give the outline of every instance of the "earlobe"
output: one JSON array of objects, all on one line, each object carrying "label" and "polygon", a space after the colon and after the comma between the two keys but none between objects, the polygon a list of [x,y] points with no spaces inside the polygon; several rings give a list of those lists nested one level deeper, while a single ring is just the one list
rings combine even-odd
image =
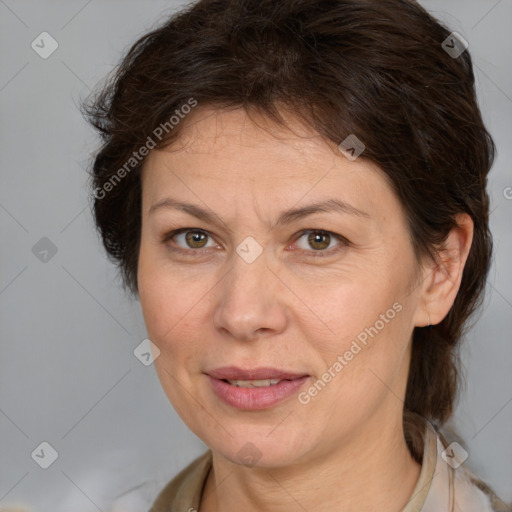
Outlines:
[{"label": "earlobe", "polygon": [[474,224],[470,216],[466,213],[455,216],[457,224],[450,232],[443,245],[436,254],[436,261],[425,271],[429,273],[424,281],[423,294],[423,311],[419,313],[418,326],[436,325],[442,321],[448,313],[454,302],[461,284],[463,272],[472,244]]}]

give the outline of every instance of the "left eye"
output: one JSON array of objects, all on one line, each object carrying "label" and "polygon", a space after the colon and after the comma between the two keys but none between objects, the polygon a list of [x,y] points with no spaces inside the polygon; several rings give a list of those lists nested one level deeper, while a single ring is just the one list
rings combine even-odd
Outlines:
[{"label": "left eye", "polygon": [[[327,231],[317,230],[306,230],[300,234],[298,240],[300,240],[304,237],[306,237],[306,243],[309,247],[313,248],[313,252],[328,253],[333,253],[331,243],[336,239],[342,243],[333,247],[344,246],[345,239],[339,235]],[[309,251],[307,247],[300,247],[302,250]],[[313,256],[323,256],[323,254],[313,254]]]}]

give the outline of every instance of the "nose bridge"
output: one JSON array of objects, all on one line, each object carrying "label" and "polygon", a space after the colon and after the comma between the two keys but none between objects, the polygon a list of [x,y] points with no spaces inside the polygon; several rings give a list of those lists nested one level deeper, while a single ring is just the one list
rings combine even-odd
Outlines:
[{"label": "nose bridge", "polygon": [[247,237],[238,246],[232,256],[231,269],[226,276],[220,289],[221,297],[215,307],[214,322],[216,327],[230,332],[233,337],[242,340],[252,339],[260,329],[279,331],[284,328],[286,317],[284,310],[276,295],[276,278],[268,265],[268,251],[264,251],[263,246],[252,237]]}]

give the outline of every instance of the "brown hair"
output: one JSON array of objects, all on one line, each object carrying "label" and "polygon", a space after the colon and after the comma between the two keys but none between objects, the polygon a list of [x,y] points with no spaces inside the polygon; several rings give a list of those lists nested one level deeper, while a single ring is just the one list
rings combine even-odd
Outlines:
[{"label": "brown hair", "polygon": [[[457,297],[448,315],[438,325],[414,329],[412,358],[403,412],[412,412],[442,424],[451,416],[458,388],[458,344],[467,327],[468,318],[480,304],[491,259],[492,241],[489,229],[489,200],[486,190],[487,176],[494,158],[495,146],[483,123],[476,98],[471,57],[467,49],[458,56],[449,55],[443,44],[451,32],[415,2],[408,0],[201,0],[175,15],[137,41],[126,54],[119,67],[89,104],[84,104],[84,113],[101,134],[103,143],[92,164],[93,210],[96,224],[109,257],[119,265],[125,288],[137,295],[137,270],[141,223],[141,194],[140,173],[144,160],[137,151],[150,140],[157,148],[176,141],[186,122],[169,123],[170,116],[183,117],[183,105],[196,101],[198,105],[253,110],[284,126],[282,114],[285,110],[337,145],[352,133],[366,145],[362,156],[378,164],[396,192],[408,217],[411,242],[418,260],[434,256],[455,224],[455,215],[466,211],[474,221],[474,238]],[[164,138],[154,136],[163,125],[167,127]]]}]

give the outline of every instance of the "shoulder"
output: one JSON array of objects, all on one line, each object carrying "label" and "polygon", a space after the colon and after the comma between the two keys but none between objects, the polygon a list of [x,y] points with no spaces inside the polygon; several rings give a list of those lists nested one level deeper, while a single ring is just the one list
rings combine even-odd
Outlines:
[{"label": "shoulder", "polygon": [[439,427],[424,418],[410,416],[408,430],[414,450],[422,458],[422,468],[419,479],[411,497],[403,512],[512,512],[512,506],[499,499],[489,485],[477,478],[466,462],[467,452],[457,442],[449,443],[441,432]]},{"label": "shoulder", "polygon": [[150,508],[149,512],[170,512],[173,510],[182,510],[197,509],[199,506],[199,502],[203,486],[212,464],[212,453],[208,449],[204,454],[194,460],[185,468],[174,477],[160,492]]},{"label": "shoulder", "polygon": [[508,505],[498,498],[490,486],[478,478],[468,469],[461,466],[454,473],[454,490],[455,504],[462,510],[474,510],[480,512],[508,512],[512,510],[512,507]]},{"label": "shoulder", "polygon": [[424,512],[448,505],[447,510],[474,512],[503,512],[511,510],[508,505],[498,498],[489,485],[478,479],[465,462],[465,457],[460,455],[456,452],[463,449],[456,443],[448,443],[442,434],[436,431],[437,452],[435,473],[432,480],[430,492],[426,502],[431,507],[426,507]]}]

